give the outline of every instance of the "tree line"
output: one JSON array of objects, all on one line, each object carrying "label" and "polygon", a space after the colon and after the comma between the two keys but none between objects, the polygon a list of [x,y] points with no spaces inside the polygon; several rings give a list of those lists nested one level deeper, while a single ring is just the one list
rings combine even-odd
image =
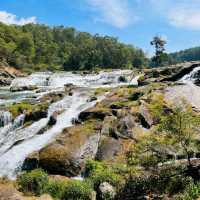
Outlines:
[{"label": "tree line", "polygon": [[177,52],[170,54],[170,56],[173,62],[175,63],[187,61],[195,61],[200,60],[200,47],[193,47],[195,48],[191,48]]},{"label": "tree line", "polygon": [[131,45],[127,45],[119,42],[117,38],[107,36],[93,35],[86,32],[80,32],[73,28],[67,28],[63,26],[51,27],[45,25],[35,24],[28,24],[23,26],[11,25],[6,25],[0,22],[0,64],[13,66],[17,68],[29,71],[38,70],[89,70],[99,68],[133,68],[131,67],[140,68],[146,65],[147,61],[145,54],[142,50]]}]

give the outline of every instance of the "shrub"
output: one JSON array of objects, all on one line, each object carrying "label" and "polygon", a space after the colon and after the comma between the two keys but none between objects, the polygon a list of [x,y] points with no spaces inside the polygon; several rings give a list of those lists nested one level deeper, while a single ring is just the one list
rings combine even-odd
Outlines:
[{"label": "shrub", "polygon": [[63,181],[51,180],[50,180],[47,185],[46,188],[45,193],[51,194],[50,195],[54,198],[60,199],[62,198],[64,194],[64,190],[65,186],[67,183]]},{"label": "shrub", "polygon": [[192,200],[197,199],[200,195],[200,182],[199,182],[195,184],[194,183],[190,183],[183,194],[176,197],[176,200]]},{"label": "shrub", "polygon": [[119,186],[120,180],[120,176],[108,169],[106,169],[102,171],[97,171],[90,175],[89,180],[93,183],[95,190],[98,188],[101,183],[106,182],[107,182],[114,186]]},{"label": "shrub", "polygon": [[174,176],[176,177],[172,177],[169,181],[166,188],[166,192],[171,195],[176,194],[180,192],[183,192],[191,182],[191,178],[182,176]]},{"label": "shrub", "polygon": [[85,169],[85,173],[86,177],[87,177],[94,173],[95,172],[104,170],[106,167],[102,162],[92,160],[88,160],[86,163]]},{"label": "shrub", "polygon": [[93,191],[92,187],[90,183],[85,181],[81,181],[73,180],[75,181],[70,181],[69,183],[65,185],[62,198],[60,199],[65,200],[87,200],[91,199],[91,196]]},{"label": "shrub", "polygon": [[22,174],[17,178],[17,182],[19,186],[21,191],[26,193],[29,192],[30,192],[36,195],[40,195],[44,193],[45,191],[46,184],[48,183],[48,177],[47,173],[40,169],[37,169],[30,172]]},{"label": "shrub", "polygon": [[88,180],[93,184],[95,190],[97,190],[100,184],[104,182],[107,182],[114,186],[119,186],[119,183],[122,182],[122,177],[116,173],[111,169],[102,163],[97,161],[91,161],[93,160],[86,162],[86,172]]}]

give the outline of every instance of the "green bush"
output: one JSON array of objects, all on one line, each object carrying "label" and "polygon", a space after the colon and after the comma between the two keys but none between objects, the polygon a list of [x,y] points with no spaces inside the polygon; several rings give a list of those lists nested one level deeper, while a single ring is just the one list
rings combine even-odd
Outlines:
[{"label": "green bush", "polygon": [[166,193],[170,194],[171,195],[178,194],[176,193],[182,192],[186,189],[189,184],[190,186],[191,180],[192,182],[191,178],[182,176],[176,176],[171,178],[170,178],[169,182],[165,185],[167,185],[166,189]]},{"label": "green bush", "polygon": [[115,173],[108,169],[106,169],[102,171],[98,171],[92,174],[89,178],[89,180],[93,183],[95,190],[98,188],[101,183],[106,182],[107,182],[114,186],[119,186],[120,181],[121,177]]},{"label": "green bush", "polygon": [[37,169],[30,172],[22,174],[17,178],[17,182],[21,191],[25,193],[31,192],[32,193],[36,195],[40,195],[44,193],[45,192],[45,188],[48,182],[48,175],[44,171],[40,169]]},{"label": "green bush", "polygon": [[176,197],[176,200],[193,200],[197,199],[200,195],[200,182],[195,184],[194,183],[190,183],[186,189],[184,193]]},{"label": "green bush", "polygon": [[93,185],[95,190],[97,190],[100,184],[104,182],[107,182],[114,186],[119,186],[119,183],[122,182],[122,177],[116,173],[111,169],[102,163],[101,162],[89,160],[86,164],[86,172],[87,178]]},{"label": "green bush", "polygon": [[73,180],[75,181],[70,181],[69,183],[65,185],[62,198],[60,199],[65,200],[90,200],[92,195],[93,189],[90,183],[85,181],[77,181]]},{"label": "green bush", "polygon": [[50,194],[53,198],[61,199],[62,198],[64,194],[64,190],[67,183],[63,181],[50,180],[47,185],[45,190],[45,194],[46,193]]},{"label": "green bush", "polygon": [[105,169],[107,167],[101,162],[92,160],[88,160],[86,163],[85,169],[85,173],[86,177],[90,176],[92,174],[97,171],[101,171]]}]

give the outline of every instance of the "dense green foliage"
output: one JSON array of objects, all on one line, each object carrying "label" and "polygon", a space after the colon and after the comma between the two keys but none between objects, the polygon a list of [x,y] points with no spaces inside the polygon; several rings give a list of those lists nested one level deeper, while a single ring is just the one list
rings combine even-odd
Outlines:
[{"label": "dense green foliage", "polygon": [[87,200],[91,199],[91,197],[93,189],[90,183],[91,182],[84,181],[68,180],[70,181],[60,180],[53,180],[49,179],[48,175],[42,170],[41,169],[37,169],[30,172],[24,173],[20,175],[17,179],[17,183],[21,191],[25,193],[32,193],[32,194],[37,196],[46,193],[50,194],[50,195],[56,199],[69,200]]},{"label": "dense green foliage", "polygon": [[45,191],[46,184],[48,183],[48,176],[43,170],[37,169],[27,173],[23,174],[18,177],[17,182],[20,188],[20,190],[26,193],[30,192],[36,195],[40,195],[44,193]]},{"label": "dense green foliage", "polygon": [[171,59],[171,60],[173,63],[177,63],[187,61],[196,61],[200,60],[200,47],[196,47],[192,48],[184,50],[174,53],[173,53],[169,55]]},{"label": "dense green foliage", "polygon": [[38,25],[30,24],[23,26],[10,26],[0,23],[0,63],[3,65],[8,64],[15,67],[31,71],[32,70],[46,70],[44,69],[53,70],[57,69],[60,70],[88,70],[96,68],[116,68],[139,67],[145,66],[146,58],[142,50],[129,45],[122,44],[115,38],[107,36],[92,35],[85,32],[79,32],[72,28],[66,28],[62,26],[56,27],[51,27],[43,25]]},{"label": "dense green foliage", "polygon": [[92,192],[93,190],[91,186],[88,182],[84,181],[71,181],[70,183],[65,186],[63,195],[62,199],[65,200],[87,200],[91,199]]},{"label": "dense green foliage", "polygon": [[119,186],[119,183],[122,182],[122,177],[112,169],[100,162],[96,161],[89,160],[86,164],[86,174],[87,178],[93,185],[95,190],[97,190],[100,184],[104,182],[107,182],[114,186]]}]

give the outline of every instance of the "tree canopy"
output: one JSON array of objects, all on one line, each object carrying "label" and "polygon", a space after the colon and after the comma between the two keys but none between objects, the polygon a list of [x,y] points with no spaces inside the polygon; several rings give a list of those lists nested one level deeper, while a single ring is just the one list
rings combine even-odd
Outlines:
[{"label": "tree canopy", "polygon": [[44,25],[34,24],[30,24],[22,26],[10,25],[6,25],[0,22],[0,61],[1,65],[7,64],[20,69],[30,70],[43,70],[47,69],[54,70],[56,69],[61,70],[90,70],[96,68],[128,68],[133,67],[140,68],[144,66],[147,60],[146,56],[142,50],[134,47],[131,45],[127,45],[119,42],[117,38],[106,36],[94,35],[84,32],[80,32],[72,28],[68,28],[61,26],[55,27],[51,27]]}]

